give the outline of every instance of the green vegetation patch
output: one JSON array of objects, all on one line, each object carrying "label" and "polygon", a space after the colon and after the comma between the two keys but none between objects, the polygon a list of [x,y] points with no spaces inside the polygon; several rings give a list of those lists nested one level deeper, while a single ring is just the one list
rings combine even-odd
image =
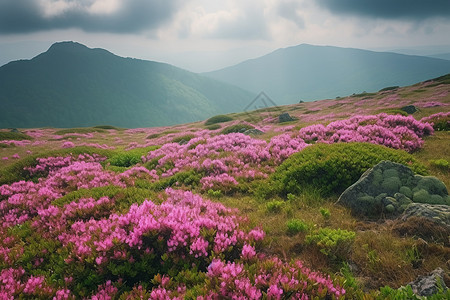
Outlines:
[{"label": "green vegetation patch", "polygon": [[204,124],[208,126],[209,125],[220,123],[228,122],[233,120],[234,119],[229,116],[225,115],[219,115],[212,117],[207,120],[206,120]]},{"label": "green vegetation patch", "polygon": [[81,128],[71,128],[59,130],[54,133],[54,134],[59,135],[61,135],[73,133],[84,134],[96,132],[100,132],[102,133],[106,132],[104,129],[95,127],[83,127]]},{"label": "green vegetation patch", "polygon": [[0,132],[0,140],[30,140],[34,139],[32,137],[20,132],[2,132],[4,131]]},{"label": "green vegetation patch", "polygon": [[267,195],[279,194],[285,197],[288,193],[297,194],[301,194],[304,189],[312,188],[318,190],[322,196],[342,193],[345,189],[358,180],[361,175],[367,170],[383,160],[388,160],[406,165],[419,174],[426,174],[426,168],[421,164],[410,154],[402,150],[391,149],[383,146],[366,143],[340,143],[336,144],[317,144],[306,148],[302,151],[295,154],[290,157],[278,167],[274,174],[269,179],[269,183],[260,187],[263,191],[262,195]]},{"label": "green vegetation patch", "polygon": [[386,87],[379,90],[379,92],[389,91],[398,89],[400,87],[398,86],[388,86],[390,87]]},{"label": "green vegetation patch", "polygon": [[119,128],[111,125],[100,125],[92,127],[98,129],[102,129],[111,130],[109,129],[118,130],[123,130],[123,128]]},{"label": "green vegetation patch", "polygon": [[110,185],[111,186],[106,186],[87,189],[82,189],[68,193],[62,197],[57,199],[52,202],[53,205],[61,207],[72,202],[78,202],[79,199],[89,198],[93,198],[97,200],[104,196],[114,200],[114,212],[124,212],[128,210],[132,204],[137,204],[139,205],[143,203],[145,199],[157,199],[154,192],[150,190],[136,187],[128,187],[124,188]]},{"label": "green vegetation patch", "polygon": [[221,131],[222,134],[237,133],[242,133],[246,131],[254,128],[253,126],[246,124],[237,124],[235,125],[229,126],[225,128]]},{"label": "green vegetation patch", "polygon": [[348,256],[351,247],[354,241],[356,236],[355,232],[339,229],[324,228],[320,228],[317,232],[307,235],[305,239],[306,243],[313,245],[318,248],[320,252],[334,259],[337,258],[342,259]]},{"label": "green vegetation patch", "polygon": [[187,135],[180,136],[173,139],[172,142],[177,143],[186,143],[195,137],[195,135],[193,134],[185,134]]},{"label": "green vegetation patch", "polygon": [[138,163],[142,163],[142,156],[146,155],[149,152],[154,150],[158,148],[158,146],[149,146],[151,147],[140,148],[136,148],[128,151],[122,150],[117,150],[113,151],[109,158],[106,161],[107,164],[118,167],[123,167],[127,168],[137,164]]}]

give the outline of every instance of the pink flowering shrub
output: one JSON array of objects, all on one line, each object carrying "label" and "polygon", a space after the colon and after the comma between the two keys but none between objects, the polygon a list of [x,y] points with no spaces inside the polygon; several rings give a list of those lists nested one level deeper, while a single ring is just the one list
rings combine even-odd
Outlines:
[{"label": "pink flowering shrub", "polygon": [[422,118],[420,121],[423,122],[430,123],[436,131],[446,131],[450,130],[450,112],[441,112],[439,113],[433,114],[427,117]]},{"label": "pink flowering shrub", "polygon": [[75,144],[74,143],[70,141],[67,141],[63,143],[61,147],[62,148],[71,148],[75,147]]},{"label": "pink flowering shrub", "polygon": [[[127,209],[118,211],[116,199],[104,196],[99,198],[87,197],[67,202],[55,201],[72,190],[93,188],[111,184],[121,187],[129,186],[134,180],[134,176],[157,176],[154,172],[137,166],[120,174],[104,171],[97,162],[73,161],[66,167],[63,160],[41,160],[49,175],[36,183],[23,181],[0,187],[0,235],[0,255],[1,259],[0,295],[6,299],[27,295],[43,298],[68,299],[87,297],[94,299],[111,299],[123,295],[147,295],[150,299],[183,298],[186,294],[195,292],[199,296],[217,295],[222,296],[246,293],[245,286],[255,295],[272,292],[275,288],[285,294],[298,287],[296,280],[304,277],[301,285],[311,286],[303,289],[304,293],[337,295],[330,287],[334,284],[323,276],[314,277],[300,268],[295,275],[288,272],[287,265],[275,260],[276,264],[269,269],[258,266],[256,276],[241,268],[244,261],[248,264],[259,264],[262,257],[258,251],[265,234],[261,229],[248,230],[242,220],[235,215],[236,211],[206,200],[190,192],[168,189],[161,195],[162,201],[145,200],[140,204],[133,204]],[[181,272],[194,272],[197,277],[195,290],[190,286],[170,278]],[[121,181],[125,175],[131,182]],[[236,280],[228,283],[234,273]],[[269,260],[265,260],[268,266],[274,264]],[[254,281],[258,278],[264,278],[264,282]],[[23,243],[30,239],[31,243]]]},{"label": "pink flowering shrub", "polygon": [[319,142],[327,143],[348,142],[365,142],[382,145],[396,149],[403,149],[411,152],[423,146],[422,137],[433,134],[434,131],[430,124],[415,120],[412,116],[408,116],[380,114],[379,115],[361,116],[355,116],[349,119],[332,122],[326,126],[320,125],[313,125],[303,128],[299,132],[299,137],[308,143]]}]

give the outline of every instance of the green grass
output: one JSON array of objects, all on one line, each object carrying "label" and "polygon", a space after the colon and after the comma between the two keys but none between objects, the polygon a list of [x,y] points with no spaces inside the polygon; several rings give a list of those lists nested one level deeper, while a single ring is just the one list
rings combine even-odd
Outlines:
[{"label": "green grass", "polygon": [[33,138],[23,133],[19,132],[8,132],[0,131],[0,141],[3,140],[18,140],[16,141],[23,140],[32,140]]},{"label": "green grass", "polygon": [[81,128],[76,128],[62,129],[55,132],[56,135],[61,135],[73,133],[82,134],[92,133],[97,132],[103,133],[107,132],[105,130],[101,128],[91,127],[83,127]]}]

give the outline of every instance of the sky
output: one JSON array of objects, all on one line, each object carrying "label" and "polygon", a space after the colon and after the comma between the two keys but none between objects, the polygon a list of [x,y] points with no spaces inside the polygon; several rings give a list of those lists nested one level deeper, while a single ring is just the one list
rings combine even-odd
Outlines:
[{"label": "sky", "polygon": [[0,65],[19,59],[29,59],[46,50],[56,41],[76,41],[92,48],[104,48],[120,56],[165,62],[196,72],[210,71],[238,63],[244,60],[261,56],[277,49],[305,43],[310,44],[357,48],[381,51],[394,50],[405,53],[426,55],[450,52],[450,0],[228,0],[9,0],[0,0]]}]

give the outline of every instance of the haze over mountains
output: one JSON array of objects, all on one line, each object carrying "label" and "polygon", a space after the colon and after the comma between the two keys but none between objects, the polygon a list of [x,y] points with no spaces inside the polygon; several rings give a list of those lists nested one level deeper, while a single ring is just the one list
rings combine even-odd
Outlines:
[{"label": "haze over mountains", "polygon": [[435,58],[332,47],[302,45],[278,50],[259,58],[245,61],[237,65],[209,73],[197,74],[163,63],[120,57],[102,49],[92,49],[74,42],[55,43],[49,50],[30,60],[14,61],[0,67],[0,128],[15,127],[19,128],[36,127],[72,127],[102,125],[106,124],[130,128],[172,125],[202,120],[217,114],[243,111],[259,92],[264,91],[279,105],[348,95],[353,93],[376,91],[387,86],[408,85],[450,73],[450,61]]},{"label": "haze over mountains", "polygon": [[450,61],[436,58],[355,49],[326,46],[303,45],[280,49],[261,57],[243,62],[237,65],[204,74],[211,77],[240,87],[255,93],[262,89],[278,104],[287,104],[296,103],[301,100],[307,101],[344,96],[365,91],[373,92],[388,86],[405,86],[450,73]]},{"label": "haze over mountains", "polygon": [[254,98],[253,94],[236,87],[162,63],[120,57],[102,49],[92,49],[74,42],[55,43],[47,52],[41,54],[30,60],[15,61],[0,67],[0,127],[66,127],[89,126],[105,124],[132,128],[141,127],[162,126],[201,120],[220,113],[228,113],[242,110],[246,103]]}]

